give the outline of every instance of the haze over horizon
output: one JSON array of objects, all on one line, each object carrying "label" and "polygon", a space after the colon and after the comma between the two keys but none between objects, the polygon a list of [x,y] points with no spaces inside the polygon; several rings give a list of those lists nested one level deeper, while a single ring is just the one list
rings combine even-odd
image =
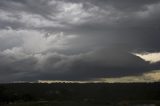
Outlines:
[{"label": "haze over horizon", "polygon": [[160,36],[160,0],[79,0],[1,0],[0,3],[0,83],[19,81],[51,80],[81,81],[129,82],[160,82],[160,48],[159,44]]}]

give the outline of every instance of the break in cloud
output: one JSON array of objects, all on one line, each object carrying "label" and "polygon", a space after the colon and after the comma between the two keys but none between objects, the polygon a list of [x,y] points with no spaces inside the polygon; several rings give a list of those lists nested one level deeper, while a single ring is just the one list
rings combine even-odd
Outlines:
[{"label": "break in cloud", "polygon": [[125,78],[123,79],[130,78],[134,79],[137,77],[129,77],[132,76],[136,76],[141,80],[140,76],[152,75],[150,80],[157,81],[157,74],[154,76],[151,71],[160,69],[160,59],[159,55],[160,49],[159,45],[160,23],[159,25],[160,17],[160,4],[159,0],[142,0],[140,1],[126,0],[51,0],[28,0],[1,0],[0,3],[0,82],[7,82],[19,80],[40,80],[38,79],[47,80],[91,80],[107,78]]}]

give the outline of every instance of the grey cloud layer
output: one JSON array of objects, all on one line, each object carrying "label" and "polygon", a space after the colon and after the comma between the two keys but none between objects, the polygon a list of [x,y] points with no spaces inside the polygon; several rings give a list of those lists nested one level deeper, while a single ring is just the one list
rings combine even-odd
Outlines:
[{"label": "grey cloud layer", "polygon": [[136,51],[160,51],[159,43],[160,25],[159,23],[160,19],[160,4],[159,0],[135,0],[137,1],[129,0],[55,0],[33,0],[0,0],[0,58],[1,56],[0,65],[0,81],[25,80],[34,79],[32,80],[43,79],[52,79],[75,80],[83,80],[107,77],[114,77],[145,73],[149,71],[159,69],[159,63],[151,64],[130,53]]},{"label": "grey cloud layer", "polygon": [[[20,80],[33,80],[42,79],[47,80],[45,79],[60,80],[93,80],[99,78],[118,77],[130,75],[140,75],[141,73],[148,72],[151,70],[156,70],[160,68],[159,63],[153,64],[149,64],[149,62],[146,62],[141,59],[140,58],[130,54],[123,51],[119,51],[117,54],[117,51],[113,49],[112,50],[102,49],[82,54],[76,55],[66,55],[55,53],[40,54],[30,55],[26,55],[22,57],[19,59],[14,56],[10,54],[10,56],[3,53],[3,55],[1,52],[1,76],[3,76],[10,77],[9,79],[5,79],[5,81]],[[3,77],[2,77],[1,81],[4,81]]]}]

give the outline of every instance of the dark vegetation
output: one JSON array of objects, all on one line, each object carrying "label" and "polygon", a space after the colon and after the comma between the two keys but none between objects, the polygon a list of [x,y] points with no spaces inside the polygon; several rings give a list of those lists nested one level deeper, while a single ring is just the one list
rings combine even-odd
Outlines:
[{"label": "dark vegetation", "polygon": [[[119,103],[120,101],[124,101],[122,103],[126,104],[126,101],[139,101],[147,103],[149,103],[149,101],[159,101],[160,99],[160,83],[117,83],[113,84],[105,83],[88,83],[84,84],[72,83],[56,83],[52,84],[32,83],[16,83],[18,84],[12,83],[14,84],[0,84],[0,105],[9,104],[26,103],[31,102],[29,103],[35,102],[43,104],[52,103],[58,103],[65,104],[65,102],[69,103],[70,102],[81,104],[107,104],[109,105],[113,103]],[[49,105],[43,105],[46,106],[51,106]],[[19,106],[17,105],[12,105],[15,106]],[[26,105],[29,106],[31,105]]]}]

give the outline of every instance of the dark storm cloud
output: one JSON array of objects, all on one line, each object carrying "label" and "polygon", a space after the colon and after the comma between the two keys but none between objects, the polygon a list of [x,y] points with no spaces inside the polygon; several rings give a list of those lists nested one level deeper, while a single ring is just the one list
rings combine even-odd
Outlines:
[{"label": "dark storm cloud", "polygon": [[138,1],[128,0],[122,0],[124,1],[114,0],[115,1],[111,0],[99,0],[99,2],[96,1],[98,0],[90,0],[90,2],[91,2],[95,5],[97,5],[104,8],[107,6],[105,5],[110,5],[121,10],[128,11],[128,10],[131,11],[136,11],[140,10],[144,8],[143,6],[157,3],[160,1],[158,0],[153,0],[155,1],[147,0],[142,0],[140,1],[136,0]]},{"label": "dark storm cloud", "polygon": [[39,14],[43,16],[44,16],[51,13],[52,12],[50,11],[55,12],[54,10],[57,10],[52,8],[48,5],[48,2],[51,0],[39,0],[38,2],[35,0],[2,0],[0,3],[1,7],[0,8],[5,10],[8,11],[16,12],[23,11],[35,14]]},{"label": "dark storm cloud", "polygon": [[[140,58],[125,51],[121,50],[117,52],[117,49],[100,49],[102,50],[98,50],[78,55],[70,55],[70,56],[54,53],[45,54],[38,56],[29,56],[28,58],[24,59],[18,60],[15,58],[6,57],[5,54],[1,55],[2,60],[0,61],[1,63],[1,74],[2,78],[5,76],[10,76],[10,78],[5,80],[7,81],[18,80],[35,80],[39,79],[46,80],[50,79],[51,80],[91,80],[99,78],[106,78],[119,77],[131,75],[140,75],[145,72],[149,72],[151,70],[156,70],[160,68],[159,63],[151,64],[148,62],[146,62]],[[13,60],[8,60],[8,59],[12,59]]]},{"label": "dark storm cloud", "polygon": [[[160,4],[159,0],[85,0],[14,0],[1,0],[0,4],[0,67],[1,81],[21,80],[23,79],[27,80],[48,79],[79,80],[83,80],[107,77],[115,77],[140,74],[154,70],[160,70],[159,63],[151,64],[132,54],[132,52],[139,52],[143,51],[156,52],[160,52],[159,42],[160,26],[159,22],[160,20]],[[100,48],[104,48],[106,49],[94,50]]]}]

